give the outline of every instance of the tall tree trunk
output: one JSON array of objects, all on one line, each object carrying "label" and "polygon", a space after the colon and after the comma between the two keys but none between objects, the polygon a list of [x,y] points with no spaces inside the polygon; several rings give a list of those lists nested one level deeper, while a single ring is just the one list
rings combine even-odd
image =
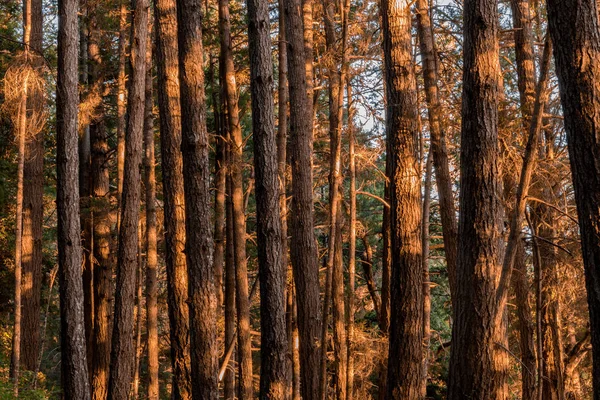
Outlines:
[{"label": "tall tree trunk", "polygon": [[230,150],[231,160],[229,171],[232,181],[233,218],[234,234],[234,254],[236,269],[236,300],[238,327],[237,326],[239,367],[239,389],[238,398],[243,399],[249,399],[253,397],[252,369],[252,353],[251,346],[248,286],[246,251],[246,230],[244,204],[243,175],[243,140],[238,107],[236,82],[231,39],[229,15],[229,0],[219,0],[219,23],[221,46],[221,59],[224,69],[224,92],[226,97],[227,115],[231,144]]},{"label": "tall tree trunk", "polygon": [[600,89],[596,81],[600,75],[600,28],[598,18],[598,6],[595,0],[571,0],[563,1],[549,0],[547,3],[549,30],[554,46],[554,55],[563,110],[575,196],[577,206],[590,315],[593,371],[594,399],[600,399],[600,281],[597,271],[600,267],[600,178],[600,144],[597,132],[600,126]]},{"label": "tall tree trunk", "polygon": [[[536,86],[535,78],[535,56],[533,46],[533,36],[530,0],[511,0],[511,6],[514,32],[516,61],[517,65],[517,77],[524,132],[529,132],[534,115]],[[525,259],[525,251],[523,242],[519,239],[516,246],[512,284],[514,288],[516,308],[520,341],[521,359],[524,365],[521,372],[522,380],[522,400],[534,400],[536,395],[535,377],[536,373],[536,362],[533,336],[534,332],[528,295],[529,289]]]},{"label": "tall tree trunk", "polygon": [[138,245],[138,226],[141,189],[140,184],[141,179],[140,168],[142,161],[142,148],[144,121],[146,65],[146,55],[148,16],[148,0],[134,0],[132,4],[134,11],[134,18],[132,28],[132,38],[131,57],[132,71],[127,108],[128,119],[126,135],[126,157],[125,161],[121,205],[116,286],[115,306],[109,384],[109,399],[128,399],[130,392],[134,367],[133,363],[135,351],[133,340],[134,326],[134,300],[135,294]]},{"label": "tall tree trunk", "polygon": [[63,395],[66,400],[83,400],[90,399],[90,393],[85,346],[83,295],[83,285],[81,277],[81,264],[82,252],[80,238],[78,170],[78,23],[77,19],[78,7],[78,0],[58,0],[58,57],[56,102],[57,126],[57,185],[58,251],[61,327],[61,368]]},{"label": "tall tree trunk", "polygon": [[425,179],[423,191],[423,197],[422,230],[421,235],[423,256],[422,260],[423,264],[423,350],[424,354],[423,359],[423,364],[422,387],[421,396],[426,397],[428,377],[429,375],[429,361],[430,353],[429,348],[431,340],[431,286],[429,268],[430,228],[431,190],[432,167],[433,165],[432,155],[433,151],[431,149],[428,154],[425,169]]},{"label": "tall tree trunk", "polygon": [[504,351],[499,344],[504,342],[505,326],[500,322],[505,309],[497,306],[496,291],[502,267],[500,258],[502,251],[503,210],[501,200],[502,185],[500,180],[498,134],[499,62],[497,0],[466,0],[464,6],[464,58],[462,116],[460,210],[456,297],[450,366],[449,399],[503,399],[507,397],[506,376],[508,368]]},{"label": "tall tree trunk", "polygon": [[[21,339],[22,309],[21,305],[22,301],[22,262],[23,214],[24,166],[27,123],[27,118],[26,114],[27,106],[27,98],[29,74],[27,74],[24,80],[19,102],[17,119],[18,155],[17,178],[16,211],[15,218],[16,222],[15,237],[15,246],[14,273],[15,277],[14,310],[14,320],[12,344],[11,363],[10,375],[13,382],[13,394],[16,399],[19,395],[19,381],[21,357]],[[26,24],[25,33],[27,39],[27,25]]]},{"label": "tall tree trunk", "polygon": [[[43,193],[44,175],[43,171],[44,151],[44,133],[41,126],[37,129],[28,133],[29,137],[25,145],[23,176],[23,221],[22,244],[22,310],[21,363],[24,368],[32,371],[36,369],[39,356],[40,340],[41,291],[42,279],[42,235],[43,213]],[[24,25],[28,25],[29,36],[27,40],[31,51],[28,52],[34,72],[39,75],[44,65],[42,42],[43,36],[42,29],[43,21],[42,0],[25,0],[23,4]],[[43,115],[45,98],[43,91],[43,86],[36,85],[28,89],[27,100],[28,116],[34,118]]]},{"label": "tall tree trunk", "polygon": [[[86,336],[86,344],[88,371],[91,375],[92,370],[94,351],[93,345],[94,325],[94,298],[93,275],[94,264],[92,260],[93,248],[93,225],[90,206],[91,202],[91,143],[89,121],[89,117],[80,128],[79,147],[79,174],[80,214],[82,233],[83,269],[82,273],[84,293],[84,320]],[[88,53],[89,29],[89,21],[87,1],[82,1],[80,16],[80,83],[88,92],[88,98],[93,97],[92,91],[89,85],[89,57]]]},{"label": "tall tree trunk", "polygon": [[[235,295],[236,297],[235,280],[234,245],[233,216],[233,208],[231,192],[231,179],[228,175],[226,185],[227,194],[226,199],[226,228],[225,275],[225,343],[228,345],[235,342],[236,317],[235,319],[236,306]],[[227,400],[235,398],[235,369],[234,364],[230,361],[225,373],[224,382],[224,398]],[[228,146],[225,150],[227,159],[225,163],[229,169],[229,151]]]},{"label": "tall tree trunk", "polygon": [[442,127],[442,110],[439,97],[437,64],[438,64],[428,0],[417,0],[417,25],[421,55],[423,62],[423,74],[426,98],[428,109],[430,138],[436,182],[439,199],[444,249],[452,300],[456,289],[456,267],[458,232],[452,187],[452,179],[450,175],[448,154],[445,133]]},{"label": "tall tree trunk", "polygon": [[421,183],[419,158],[418,154],[419,136],[416,83],[412,63],[411,20],[409,0],[396,1],[382,1],[382,18],[384,58],[387,102],[386,119],[387,143],[387,154],[390,164],[388,179],[390,180],[391,234],[392,264],[390,331],[387,382],[387,394],[389,399],[420,398],[423,348],[422,342],[423,298],[422,249],[421,242]]},{"label": "tall tree trunk", "polygon": [[[154,123],[153,108],[154,104],[153,91],[152,56],[152,44],[148,41],[146,60],[147,68],[145,86],[145,108],[144,135],[145,157],[144,156],[146,215],[146,299],[147,331],[148,377],[147,396],[148,400],[159,400],[159,382],[158,378],[159,368],[158,316],[158,306],[157,302],[158,282],[157,227],[156,200],[155,148],[154,139]],[[147,30],[151,32],[151,24]]]},{"label": "tall tree trunk", "polygon": [[[101,101],[93,112],[94,118],[90,124],[91,154],[91,188],[90,193],[92,200],[91,209],[93,224],[93,257],[95,265],[93,272],[94,320],[93,346],[94,352],[91,375],[92,396],[93,400],[105,400],[107,396],[111,346],[111,300],[113,295],[112,286],[112,261],[110,255],[110,194],[108,165],[109,161],[109,154],[106,129],[104,119],[104,107]],[[92,83],[92,89],[102,96],[105,89],[104,85],[103,62],[100,52],[101,38],[101,32],[98,20],[98,5],[89,4],[88,9],[90,36],[88,42],[88,58],[90,62],[90,79]]]},{"label": "tall tree trunk", "polygon": [[512,285],[514,289],[517,319],[517,328],[519,331],[519,343],[521,355],[522,367],[521,375],[522,379],[522,400],[534,400],[536,397],[536,359],[534,335],[534,324],[532,320],[532,315],[529,294],[530,289],[527,272],[527,266],[525,260],[525,248],[523,242],[520,241],[516,252],[514,264],[514,269],[512,277]]},{"label": "tall tree trunk", "polygon": [[[348,118],[347,124],[348,136],[348,145],[350,182],[349,195],[350,211],[349,246],[348,278],[347,299],[347,349],[348,353],[347,382],[347,393],[346,400],[353,400],[354,382],[354,328],[355,298],[354,294],[355,288],[356,252],[356,172],[355,149],[354,108],[352,101],[352,88],[349,76],[346,83]],[[347,18],[349,13],[346,13]]]},{"label": "tall tree trunk", "polygon": [[347,379],[347,336],[345,320],[344,283],[343,258],[343,238],[342,234],[343,224],[343,216],[338,214],[337,219],[335,232],[336,236],[336,246],[334,252],[334,259],[332,273],[332,306],[333,328],[334,357],[335,385],[335,398],[341,400],[345,400],[347,395],[346,389]]},{"label": "tall tree trunk", "polygon": [[134,400],[139,400],[139,381],[142,352],[142,331],[143,321],[142,312],[143,308],[142,304],[143,298],[143,279],[142,281],[144,260],[143,255],[144,243],[143,226],[144,226],[141,219],[138,225],[138,258],[136,275],[135,316],[135,336],[134,367],[134,372],[132,384],[131,397]]},{"label": "tall tree trunk", "polygon": [[163,180],[164,208],[165,261],[167,273],[167,284],[171,353],[171,363],[173,370],[172,396],[174,400],[186,400],[191,398],[190,354],[189,345],[189,315],[187,302],[188,290],[187,263],[184,252],[185,244],[185,216],[184,185],[182,171],[180,103],[176,0],[155,0],[154,5],[155,14],[157,82],[160,130],[162,172]]},{"label": "tall tree trunk", "polygon": [[282,237],[277,139],[275,129],[275,120],[273,86],[274,81],[271,48],[269,9],[268,0],[248,0],[248,28],[250,59],[252,103],[252,115],[256,188],[258,256],[261,300],[261,350],[260,399],[286,399],[289,375],[288,370],[285,304],[286,266],[282,253],[286,251]]},{"label": "tall tree trunk", "polygon": [[189,281],[190,331],[190,339],[192,378],[192,391],[194,398],[213,400],[218,399],[218,387],[217,378],[218,366],[216,332],[216,313],[217,309],[212,258],[213,245],[211,223],[209,182],[210,172],[208,152],[209,148],[209,140],[206,125],[206,106],[205,101],[203,63],[198,60],[203,60],[202,35],[202,2],[198,0],[177,0],[177,9],[179,62],[182,133],[183,172],[185,193],[186,223],[186,253]]},{"label": "tall tree trunk", "polygon": [[[127,84],[126,68],[127,58],[127,51],[129,46],[128,17],[129,12],[128,5],[128,0],[120,0],[119,29],[119,40],[118,44],[119,60],[119,65],[117,81],[117,194],[118,210],[120,213],[121,207],[124,175],[126,130]],[[118,221],[117,225],[120,226],[120,215],[117,216]]]},{"label": "tall tree trunk", "polygon": [[314,235],[312,169],[311,161],[313,136],[312,125],[313,115],[309,90],[312,86],[312,82],[307,82],[307,63],[312,69],[312,59],[307,61],[307,52],[304,47],[302,5],[299,0],[285,1],[284,11],[288,56],[290,104],[290,142],[289,151],[293,178],[291,187],[292,197],[290,219],[290,231],[291,235],[290,252],[297,296],[299,337],[300,341],[301,387],[302,395],[305,400],[317,400],[319,393],[319,345],[321,322],[319,283],[319,269],[316,244]]}]

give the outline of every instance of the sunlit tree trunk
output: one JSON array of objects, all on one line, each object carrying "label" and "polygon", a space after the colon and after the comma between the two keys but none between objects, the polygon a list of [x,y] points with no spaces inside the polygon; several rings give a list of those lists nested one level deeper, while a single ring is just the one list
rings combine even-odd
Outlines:
[{"label": "sunlit tree trunk", "polygon": [[[145,176],[146,226],[146,299],[147,331],[148,377],[147,396],[148,400],[159,400],[159,350],[158,327],[158,306],[157,302],[158,284],[157,225],[156,198],[155,149],[154,139],[153,92],[152,57],[152,45],[150,41],[147,46],[146,63],[147,67],[145,87],[145,106],[144,139],[145,152],[144,163]],[[148,25],[150,34],[152,25]]]},{"label": "sunlit tree trunk", "polygon": [[500,179],[498,135],[499,63],[497,0],[466,0],[464,4],[464,54],[461,151],[460,214],[458,238],[457,281],[450,365],[449,399],[505,399],[507,395],[506,379],[507,369],[505,351],[499,344],[504,343],[505,327],[501,322],[504,309],[498,306],[496,297],[497,287],[502,268],[501,259],[503,248],[503,209],[501,199],[502,187]]},{"label": "sunlit tree trunk", "polygon": [[237,97],[237,90],[233,58],[229,16],[229,0],[219,0],[219,24],[221,47],[221,61],[224,67],[224,92],[226,97],[227,117],[231,142],[230,150],[231,160],[229,171],[232,181],[233,219],[234,233],[234,254],[236,269],[236,302],[238,326],[237,325],[239,369],[239,389],[238,398],[243,399],[249,399],[253,397],[252,371],[252,359],[248,289],[247,265],[246,256],[246,229],[244,205],[243,173],[243,141]]},{"label": "sunlit tree trunk", "polygon": [[135,0],[132,4],[135,11],[132,29],[131,63],[132,71],[127,106],[126,154],[123,181],[123,190],[121,202],[116,288],[115,305],[109,384],[109,399],[128,399],[130,392],[134,369],[135,348],[133,339],[134,335],[134,311],[136,283],[136,272],[138,265],[138,223],[140,214],[141,180],[140,166],[142,162],[142,151],[144,120],[146,67],[146,55],[148,16],[148,0]]},{"label": "sunlit tree trunk", "polygon": [[191,387],[189,341],[189,317],[188,306],[186,302],[188,294],[188,282],[186,260],[184,252],[185,242],[185,209],[182,167],[179,75],[176,4],[175,0],[154,0],[154,16],[156,36],[156,48],[157,84],[161,145],[161,162],[163,182],[165,257],[167,280],[168,308],[171,350],[171,363],[173,370],[172,396],[174,400],[185,400],[191,398]]},{"label": "sunlit tree trunk", "polygon": [[186,253],[189,281],[190,339],[193,398],[215,400],[219,397],[217,380],[218,366],[216,332],[216,315],[217,309],[212,258],[213,244],[211,223],[209,183],[210,179],[209,156],[209,141],[206,125],[206,106],[205,101],[203,63],[198,61],[203,59],[202,34],[202,2],[198,0],[177,0],[179,63],[182,133],[183,171],[186,205]]},{"label": "sunlit tree trunk", "polygon": [[313,136],[312,125],[313,115],[311,103],[312,99],[312,82],[307,81],[307,68],[312,69],[312,59],[309,59],[305,48],[304,33],[306,27],[303,23],[302,5],[299,0],[285,1],[284,10],[288,57],[290,104],[290,146],[288,147],[293,177],[291,187],[292,198],[289,223],[291,237],[290,253],[294,276],[297,297],[298,325],[300,343],[301,385],[302,397],[306,400],[317,400],[319,395],[319,368],[321,317],[319,287],[319,269],[316,244],[314,234],[313,207],[312,167],[311,163]]}]

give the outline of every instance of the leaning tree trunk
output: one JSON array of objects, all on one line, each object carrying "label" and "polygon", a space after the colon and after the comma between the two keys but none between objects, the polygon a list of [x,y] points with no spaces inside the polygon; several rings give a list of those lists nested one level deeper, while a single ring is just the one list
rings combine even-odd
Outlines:
[{"label": "leaning tree trunk", "polygon": [[418,153],[419,137],[416,82],[413,70],[410,2],[406,0],[396,1],[382,1],[382,18],[384,59],[387,102],[386,122],[387,140],[387,155],[390,165],[388,178],[390,182],[390,222],[392,259],[391,300],[389,338],[389,354],[387,378],[387,394],[389,399],[415,399],[420,397],[423,353],[422,338],[423,298],[422,250],[420,229],[421,221],[421,187],[420,166]]},{"label": "leaning tree trunk", "polygon": [[[23,367],[28,370],[35,371],[39,357],[42,271],[42,235],[43,213],[43,193],[44,175],[43,171],[44,151],[44,133],[41,125],[28,133],[29,137],[25,144],[23,175],[23,221],[22,244],[22,266],[23,278],[21,283],[22,291],[22,313],[21,362]],[[23,2],[24,10],[24,24],[29,25],[29,44],[30,50],[28,54],[36,74],[40,74],[44,66],[42,42],[43,38],[42,26],[43,22],[42,0],[28,0]],[[42,84],[28,89],[27,110],[28,118],[39,118],[44,115],[45,97]]]},{"label": "leaning tree trunk", "polygon": [[185,241],[185,216],[184,187],[182,169],[180,103],[176,4],[175,0],[154,0],[156,46],[157,84],[160,130],[161,154],[164,202],[164,218],[165,260],[167,277],[168,308],[171,351],[171,364],[173,371],[172,395],[174,400],[186,400],[191,398],[190,354],[189,349],[189,315],[187,302],[188,288],[186,258],[184,253]]},{"label": "leaning tree trunk", "polygon": [[183,173],[185,194],[186,232],[186,254],[189,281],[190,333],[190,341],[193,397],[208,400],[216,400],[218,396],[218,385],[217,378],[218,366],[216,332],[216,314],[217,310],[212,253],[213,242],[212,238],[209,183],[210,179],[209,152],[209,139],[206,126],[206,106],[205,101],[203,63],[198,61],[203,59],[202,36],[202,2],[198,0],[177,0],[179,62],[182,135]]},{"label": "leaning tree trunk", "polygon": [[502,268],[501,262],[503,234],[501,193],[502,187],[500,179],[498,135],[499,61],[497,0],[466,0],[464,6],[464,56],[461,155],[460,210],[456,300],[450,364],[449,399],[503,399],[507,397],[506,379],[507,367],[504,351],[498,344],[504,342],[504,324],[498,323],[504,310],[496,305],[497,284]]},{"label": "leaning tree trunk", "polygon": [[256,178],[257,229],[261,311],[261,354],[260,399],[286,399],[289,378],[288,371],[285,294],[286,278],[286,266],[282,253],[287,250],[283,247],[280,207],[278,157],[275,124],[273,85],[274,81],[271,48],[269,5],[267,0],[248,0],[248,11],[249,23],[248,27],[251,79],[253,136],[254,146],[254,161]]},{"label": "leaning tree trunk", "polygon": [[423,62],[423,74],[428,112],[431,147],[437,188],[439,199],[444,249],[451,293],[451,300],[453,300],[456,286],[457,228],[456,214],[452,187],[452,180],[449,168],[449,159],[445,133],[442,127],[442,110],[439,97],[437,59],[431,19],[429,12],[429,2],[425,0],[417,0],[417,25],[421,55]]},{"label": "leaning tree trunk", "polygon": [[58,0],[58,62],[56,104],[57,126],[57,206],[58,232],[57,236],[60,292],[61,334],[61,370],[63,395],[66,400],[83,400],[90,399],[90,393],[85,346],[83,298],[83,285],[81,277],[81,261],[82,255],[80,237],[78,174],[78,26],[77,18],[79,1],[75,0]]},{"label": "leaning tree trunk", "polygon": [[288,56],[290,104],[290,142],[289,151],[293,178],[291,187],[292,197],[289,225],[291,237],[290,252],[297,296],[299,337],[300,341],[301,387],[302,396],[306,400],[317,400],[319,393],[319,345],[321,322],[319,283],[319,269],[316,244],[314,235],[312,169],[311,163],[313,138],[312,125],[313,118],[312,105],[312,96],[306,95],[313,84],[307,81],[307,64],[312,67],[312,60],[307,60],[304,45],[302,3],[298,0],[285,1],[284,11]]},{"label": "leaning tree trunk", "polygon": [[132,30],[132,39],[131,56],[132,70],[127,107],[128,120],[126,134],[126,154],[123,179],[123,191],[121,201],[119,239],[116,284],[115,306],[109,384],[109,399],[128,399],[131,388],[134,365],[135,351],[133,338],[134,328],[134,310],[136,283],[136,272],[138,264],[138,227],[141,190],[141,182],[140,166],[142,162],[142,148],[144,121],[146,65],[146,52],[148,17],[148,0],[135,0],[132,4],[135,8]]}]

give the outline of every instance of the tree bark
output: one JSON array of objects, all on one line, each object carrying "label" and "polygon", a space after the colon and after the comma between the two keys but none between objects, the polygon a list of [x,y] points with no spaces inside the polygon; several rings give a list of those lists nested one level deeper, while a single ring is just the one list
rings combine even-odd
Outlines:
[{"label": "tree bark", "polygon": [[[355,290],[356,250],[356,177],[355,144],[354,109],[352,102],[352,88],[349,76],[346,83],[348,118],[347,126],[348,134],[348,143],[350,183],[349,193],[350,211],[349,246],[348,278],[347,299],[347,343],[348,359],[346,391],[347,390],[346,400],[353,400],[354,382],[354,329],[355,298],[354,294]],[[348,11],[345,16],[348,18]]]},{"label": "tree bark", "polygon": [[204,89],[202,34],[202,2],[198,0],[177,0],[177,11],[179,58],[179,71],[181,90],[183,174],[184,180],[186,216],[186,255],[188,268],[190,319],[190,339],[193,397],[209,400],[216,400],[218,396],[217,374],[218,370],[216,331],[216,298],[212,257],[213,245],[211,223],[209,182],[210,178],[210,171],[208,154],[209,142],[206,126],[206,109]]},{"label": "tree bark", "polygon": [[[226,233],[225,266],[225,343],[229,344],[235,341],[236,318],[235,316],[236,308],[235,295],[236,297],[235,280],[234,245],[233,237],[234,235],[233,228],[233,208],[231,194],[231,179],[227,176],[226,217]],[[225,373],[224,382],[224,399],[235,399],[235,368],[233,362],[230,361]],[[229,150],[227,146],[226,151],[227,157],[227,169],[229,161]]]},{"label": "tree bark", "polygon": [[[93,346],[94,352],[91,375],[92,398],[96,400],[105,400],[107,396],[111,347],[112,289],[112,261],[110,255],[111,230],[110,221],[110,194],[108,165],[109,161],[109,152],[105,122],[104,107],[101,101],[93,113],[94,117],[90,124],[91,156],[91,186],[90,190],[91,200],[90,209],[92,216],[93,224],[92,239],[94,244],[93,249],[93,255],[95,266],[93,272],[94,321]],[[100,52],[101,31],[98,20],[98,5],[89,4],[88,9],[90,35],[88,41],[88,57],[90,64],[90,79],[92,83],[92,90],[98,91],[101,97],[104,91],[104,83],[103,62]]]},{"label": "tree bark", "polygon": [[429,349],[431,340],[431,285],[429,269],[430,230],[431,188],[433,159],[432,155],[433,151],[431,149],[428,154],[425,169],[425,180],[423,189],[422,224],[422,230],[421,235],[423,256],[422,260],[423,264],[423,350],[424,354],[423,361],[422,389],[421,396],[426,397],[428,377],[429,373],[429,361],[430,353]]},{"label": "tree bark", "polygon": [[387,379],[387,393],[389,399],[410,399],[420,397],[421,391],[423,347],[422,343],[423,305],[423,289],[421,226],[421,187],[420,166],[418,153],[419,139],[416,82],[412,62],[411,22],[410,1],[382,1],[382,19],[384,59],[387,102],[386,111],[387,155],[390,162],[389,174],[390,186],[392,271],[391,282],[391,303],[388,370]]},{"label": "tree bark", "polygon": [[[121,206],[123,187],[125,156],[126,114],[127,101],[126,99],[127,93],[127,78],[126,73],[127,51],[129,46],[128,29],[128,15],[129,13],[127,0],[120,0],[119,29],[119,40],[118,44],[119,60],[119,65],[117,81],[117,195],[118,209],[120,213]],[[118,221],[117,225],[120,226],[120,215],[117,216]]]},{"label": "tree bark", "polygon": [[78,174],[78,46],[78,0],[58,0],[58,57],[56,102],[57,124],[57,188],[58,246],[61,328],[61,368],[63,395],[66,400],[83,400],[90,399],[90,394],[85,347],[85,340],[83,298],[83,285],[81,277],[81,259],[82,255],[80,237]]},{"label": "tree bark", "polygon": [[238,396],[241,400],[253,398],[252,367],[252,358],[249,307],[246,250],[246,229],[244,205],[243,174],[243,139],[239,115],[235,70],[233,59],[229,15],[229,0],[219,0],[219,25],[221,45],[221,59],[224,69],[224,93],[226,97],[227,117],[231,142],[230,153],[231,161],[229,171],[232,182],[233,215],[234,237],[234,256],[236,268],[236,301],[238,328],[237,326],[239,367],[239,391]]},{"label": "tree bark", "polygon": [[259,268],[261,313],[261,350],[260,399],[286,399],[289,375],[287,355],[288,347],[286,329],[285,301],[286,265],[282,254],[285,250],[282,235],[280,203],[280,190],[273,90],[274,81],[271,48],[269,9],[268,0],[248,0],[248,28],[250,59],[252,104],[252,115],[256,190],[258,257]]},{"label": "tree bark", "polygon": [[501,346],[504,342],[505,328],[501,322],[504,309],[497,306],[496,292],[501,270],[503,215],[501,199],[502,187],[500,179],[498,135],[499,62],[497,1],[491,0],[466,0],[464,6],[464,60],[462,114],[460,204],[459,239],[457,265],[456,305],[454,309],[454,321],[450,364],[449,399],[505,399],[508,395],[506,386],[507,360]]},{"label": "tree bark", "polygon": [[433,28],[429,11],[429,5],[427,0],[417,0],[417,25],[421,55],[423,62],[423,74],[426,98],[428,109],[430,142],[434,165],[436,182],[439,199],[445,255],[451,293],[451,301],[454,297],[456,289],[456,267],[458,232],[452,187],[453,186],[449,168],[449,160],[445,133],[442,127],[442,110],[440,102],[438,84],[439,80],[437,68],[438,61],[433,34]]},{"label": "tree bark", "polygon": [[549,30],[554,46],[554,55],[559,85],[565,125],[582,244],[582,254],[585,272],[590,316],[592,350],[594,399],[600,399],[600,317],[600,278],[597,272],[600,267],[600,179],[600,144],[597,132],[600,126],[600,89],[596,81],[600,75],[600,29],[598,19],[598,6],[595,0],[573,0],[563,1],[549,0],[547,3]]},{"label": "tree bark", "polygon": [[138,262],[138,227],[141,190],[140,183],[141,179],[140,168],[142,161],[142,151],[144,120],[146,65],[146,55],[148,16],[148,0],[134,0],[132,4],[134,11],[134,18],[132,28],[132,37],[131,58],[132,72],[127,105],[128,120],[126,134],[126,154],[123,181],[123,190],[121,202],[119,238],[116,284],[115,306],[109,384],[109,400],[129,399],[134,368],[135,349],[133,341],[134,325],[134,311],[136,283],[136,273]]},{"label": "tree bark", "polygon": [[319,284],[319,269],[316,244],[314,233],[312,171],[311,161],[313,137],[312,125],[313,117],[311,102],[312,98],[312,82],[307,81],[307,63],[312,69],[312,59],[307,61],[307,52],[305,48],[302,5],[299,0],[285,1],[284,11],[288,56],[290,104],[290,142],[289,151],[293,178],[291,187],[292,195],[291,210],[289,224],[291,236],[290,251],[297,296],[299,337],[300,342],[301,384],[302,397],[306,400],[317,400],[319,395],[319,343],[321,323]]},{"label": "tree bark", "polygon": [[[42,235],[43,213],[43,193],[44,175],[43,171],[44,155],[44,133],[40,126],[38,131],[29,132],[29,137],[25,145],[23,176],[24,185],[23,192],[22,268],[23,278],[21,283],[22,289],[22,314],[21,361],[23,368],[32,371],[36,369],[39,356],[40,340],[40,330],[42,270]],[[24,25],[29,25],[29,36],[27,40],[29,45],[32,65],[37,74],[41,73],[44,65],[42,42],[43,36],[42,29],[43,21],[42,4],[41,0],[25,0],[23,4]],[[45,96],[40,87],[28,88],[27,99],[28,115],[35,117],[43,114],[45,106]]]},{"label": "tree bark", "polygon": [[[158,281],[157,228],[155,159],[153,102],[152,45],[150,41],[147,46],[146,62],[147,68],[145,86],[145,99],[144,144],[145,148],[144,167],[145,173],[146,229],[146,299],[147,331],[148,377],[147,396],[148,400],[159,400],[159,382],[158,378],[159,368],[158,314],[157,296],[158,292]],[[147,30],[151,33],[151,24]]]},{"label": "tree bark", "polygon": [[171,363],[173,370],[172,395],[174,400],[186,400],[191,398],[191,387],[189,341],[189,314],[187,302],[188,288],[187,266],[184,252],[185,244],[185,214],[184,185],[182,172],[181,133],[178,47],[177,38],[177,13],[175,0],[154,0],[156,42],[157,88],[159,112],[162,171],[163,180],[164,210],[165,261],[167,273],[167,284],[171,353]]}]

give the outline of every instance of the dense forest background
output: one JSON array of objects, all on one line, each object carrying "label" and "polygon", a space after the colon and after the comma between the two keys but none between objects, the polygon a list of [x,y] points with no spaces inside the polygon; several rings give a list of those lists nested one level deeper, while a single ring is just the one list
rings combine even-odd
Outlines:
[{"label": "dense forest background", "polygon": [[[258,0],[154,1],[143,0],[0,0],[0,325],[0,398],[78,398],[63,374],[78,363],[66,363],[65,346],[79,323],[61,314],[61,300],[80,308],[86,370],[93,398],[205,399],[212,398],[343,399],[466,399],[469,392],[477,399],[593,399],[600,393],[600,372],[592,372],[592,344],[596,344],[586,293],[597,293],[598,241],[598,182],[590,177],[599,172],[600,52],[597,6],[593,1],[483,0]],[[59,40],[78,40],[78,146],[64,148],[65,135],[58,133],[67,109],[56,92],[69,72],[58,48]],[[79,223],[81,273],[69,266],[82,291],[68,298],[64,246],[72,241],[59,228],[72,209],[59,209],[76,190],[80,210],[68,220]],[[592,69],[593,80],[566,72],[571,50]],[[71,22],[77,11],[77,36],[59,35],[59,13]],[[75,157],[77,176],[60,166]],[[585,87],[598,98],[586,104]],[[565,99],[572,99],[570,112],[562,112]],[[59,189],[67,175],[76,180]],[[572,123],[575,114],[590,124]],[[595,154],[595,163],[585,155],[586,148]],[[579,93],[567,82],[578,82]]]}]

